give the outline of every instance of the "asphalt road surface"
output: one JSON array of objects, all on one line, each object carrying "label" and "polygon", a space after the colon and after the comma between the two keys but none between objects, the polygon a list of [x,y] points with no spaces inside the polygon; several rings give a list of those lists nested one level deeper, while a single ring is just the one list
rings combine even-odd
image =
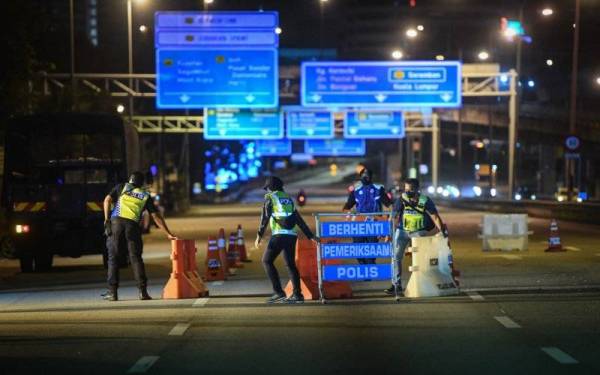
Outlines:
[{"label": "asphalt road surface", "polygon": [[[169,244],[158,230],[145,237],[145,255],[154,301],[138,301],[130,270],[123,270],[120,302],[101,301],[105,275],[99,255],[73,259],[58,258],[53,272],[37,274],[19,274],[17,261],[0,260],[0,374],[114,374],[137,373],[160,374],[240,374],[333,374],[362,373],[368,374],[451,373],[482,374],[599,374],[600,366],[600,226],[559,222],[562,240],[568,252],[546,254],[548,221],[530,218],[530,227],[533,231],[528,252],[482,252],[478,235],[482,212],[441,209],[442,217],[448,222],[456,266],[462,271],[460,296],[394,300],[383,295],[387,282],[354,283],[354,299],[332,301],[325,305],[313,300],[301,305],[268,305],[263,302],[271,292],[260,262],[262,250],[252,251],[250,263],[227,281],[208,283],[209,298],[182,300],[162,300],[159,295],[170,273]],[[198,263],[202,274],[207,236],[216,234],[221,226],[229,233],[241,224],[245,230],[247,247],[251,246],[258,223],[259,202],[249,201],[243,204],[196,207],[185,216],[168,219],[173,231],[181,237],[195,239],[199,250]],[[309,205],[301,210],[308,222],[313,223],[311,213],[339,211],[341,203]],[[278,266],[285,282],[285,269],[279,261]]]}]

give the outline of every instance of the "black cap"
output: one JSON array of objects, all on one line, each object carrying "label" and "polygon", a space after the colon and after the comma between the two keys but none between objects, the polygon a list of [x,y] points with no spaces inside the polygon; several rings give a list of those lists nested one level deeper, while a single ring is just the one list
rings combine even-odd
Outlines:
[{"label": "black cap", "polygon": [[264,190],[278,191],[283,189],[284,184],[282,180],[279,178],[275,176],[268,176],[263,187]]},{"label": "black cap", "polygon": [[137,187],[139,187],[143,186],[144,182],[144,175],[142,172],[136,171],[131,174],[129,181],[131,184]]}]

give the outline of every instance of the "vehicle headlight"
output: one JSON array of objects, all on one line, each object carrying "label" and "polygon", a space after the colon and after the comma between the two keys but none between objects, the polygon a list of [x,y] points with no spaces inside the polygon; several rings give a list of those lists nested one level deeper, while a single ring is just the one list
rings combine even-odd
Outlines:
[{"label": "vehicle headlight", "polygon": [[439,194],[442,194],[444,189],[441,187],[437,187],[436,191],[438,195]]},{"label": "vehicle headlight", "polygon": [[430,194],[434,194],[435,192],[435,188],[433,186],[429,186],[427,189],[427,192]]},{"label": "vehicle headlight", "polygon": [[15,225],[15,232],[18,234],[26,234],[30,232],[30,226],[25,224],[19,224]]},{"label": "vehicle headlight", "polygon": [[443,197],[448,197],[450,194],[450,192],[446,189],[444,189],[442,193]]},{"label": "vehicle headlight", "polygon": [[581,197],[577,197],[577,202],[581,203],[582,201],[583,203],[583,199]]},{"label": "vehicle headlight", "polygon": [[536,200],[537,198],[535,194],[532,194],[530,198],[532,200]]},{"label": "vehicle headlight", "polygon": [[557,199],[559,202],[562,202],[566,199],[562,196],[558,196]]},{"label": "vehicle headlight", "polygon": [[491,188],[490,190],[490,194],[492,197],[496,197],[497,193],[497,192],[496,188]]},{"label": "vehicle headlight", "polygon": [[516,193],[514,198],[518,201],[522,199],[522,195],[518,193]]},{"label": "vehicle headlight", "polygon": [[474,186],[473,189],[473,191],[477,197],[481,196],[482,193],[482,189],[478,186]]}]

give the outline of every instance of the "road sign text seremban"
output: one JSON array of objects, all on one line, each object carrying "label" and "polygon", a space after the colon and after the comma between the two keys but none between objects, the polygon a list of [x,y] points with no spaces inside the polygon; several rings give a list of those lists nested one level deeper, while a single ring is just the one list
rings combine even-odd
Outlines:
[{"label": "road sign text seremban", "polygon": [[332,237],[336,238],[355,237],[365,237],[388,236],[391,232],[390,223],[386,221],[370,221],[366,222],[321,222],[321,237]]},{"label": "road sign text seremban", "polygon": [[331,244],[322,244],[322,258],[325,259],[354,258],[379,258],[390,257],[392,254],[392,248],[390,243],[335,243]]}]

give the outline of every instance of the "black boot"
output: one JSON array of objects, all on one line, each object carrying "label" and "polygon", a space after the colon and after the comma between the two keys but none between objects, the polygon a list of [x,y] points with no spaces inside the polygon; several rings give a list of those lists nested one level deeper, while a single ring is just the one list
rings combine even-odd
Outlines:
[{"label": "black boot", "polygon": [[103,299],[109,301],[118,301],[118,296],[117,289],[115,288],[110,288],[103,294],[102,295]]},{"label": "black boot", "polygon": [[147,289],[145,286],[139,288],[139,299],[142,300],[152,300],[152,297],[148,294]]}]

